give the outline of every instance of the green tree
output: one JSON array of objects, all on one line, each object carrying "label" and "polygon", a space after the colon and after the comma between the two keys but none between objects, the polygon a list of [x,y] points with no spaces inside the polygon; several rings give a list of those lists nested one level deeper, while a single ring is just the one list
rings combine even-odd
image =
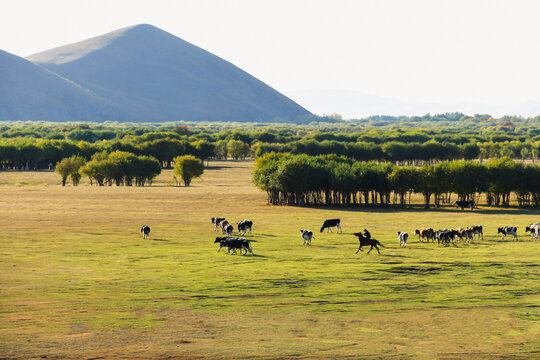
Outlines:
[{"label": "green tree", "polygon": [[81,176],[80,170],[84,165],[86,161],[82,157],[76,156],[72,156],[72,157],[64,159],[57,163],[55,171],[60,174],[62,179],[62,186],[65,186],[68,176],[71,178],[73,185],[77,186],[80,180]]},{"label": "green tree", "polygon": [[230,156],[234,159],[237,160],[241,158],[244,159],[249,153],[249,149],[250,151],[249,145],[240,140],[230,140],[227,144],[227,151]]},{"label": "green tree", "polygon": [[190,186],[192,179],[199,177],[203,174],[204,170],[204,165],[202,161],[191,155],[186,155],[184,156],[179,156],[174,159],[175,164],[174,169],[175,174],[179,176],[183,181],[186,186]]}]

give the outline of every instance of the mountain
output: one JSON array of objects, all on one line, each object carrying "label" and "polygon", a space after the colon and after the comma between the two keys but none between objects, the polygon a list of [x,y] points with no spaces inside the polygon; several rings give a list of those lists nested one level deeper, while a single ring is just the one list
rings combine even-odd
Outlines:
[{"label": "mountain", "polygon": [[127,114],[129,120],[136,121],[158,122],[183,120],[193,121],[270,121],[278,118],[292,121],[309,113],[306,109],[234,65],[206,51],[152,25],[143,24],[122,29],[97,37],[32,55],[27,59],[44,68],[76,83],[101,97],[109,100]]},{"label": "mountain", "polygon": [[120,117],[122,113],[106,100],[57,75],[39,67],[25,59],[4,51],[0,50],[0,120],[35,120],[58,121],[103,121],[111,118]]}]

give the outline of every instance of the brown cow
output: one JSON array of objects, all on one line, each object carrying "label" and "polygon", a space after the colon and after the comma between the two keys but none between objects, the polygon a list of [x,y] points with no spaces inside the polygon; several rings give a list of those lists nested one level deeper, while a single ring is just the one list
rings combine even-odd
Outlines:
[{"label": "brown cow", "polygon": [[434,230],[431,228],[420,228],[415,230],[415,234],[419,236],[419,240],[421,241],[424,239],[426,239],[429,243],[429,240],[433,240],[434,238]]}]

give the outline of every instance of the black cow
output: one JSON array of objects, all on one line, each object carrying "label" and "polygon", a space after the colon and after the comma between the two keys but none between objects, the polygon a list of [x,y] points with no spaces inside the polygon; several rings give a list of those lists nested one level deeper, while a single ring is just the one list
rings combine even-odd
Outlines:
[{"label": "black cow", "polygon": [[233,252],[230,254],[236,254],[237,249],[246,251],[244,253],[245,256],[248,251],[253,255],[254,254],[249,243],[256,240],[246,240],[245,238],[225,237],[216,237],[214,243],[220,243],[220,245],[218,249],[218,253],[222,247],[227,247],[228,249],[226,253],[228,254],[232,248]]},{"label": "black cow", "polygon": [[359,253],[357,252],[359,251],[363,251],[361,248],[364,246],[371,246],[370,250],[368,251],[368,255],[374,247],[376,248],[379,254],[380,254],[379,247],[378,249],[377,245],[384,247],[378,240],[370,238],[367,238],[360,232],[352,234],[359,238],[359,244],[360,242],[359,248],[355,254]]},{"label": "black cow", "polygon": [[143,225],[141,229],[141,233],[143,234],[143,238],[146,239],[147,239],[148,236],[149,238],[150,228],[150,227],[146,225]]},{"label": "black cow", "polygon": [[462,201],[455,201],[454,204],[455,205],[458,207],[460,207],[463,212],[464,208],[470,208],[472,212],[474,208],[474,201],[472,200],[466,200]]},{"label": "black cow", "polygon": [[327,228],[329,233],[331,231],[330,227],[337,227],[338,229],[338,231],[342,232],[342,230],[340,224],[340,219],[328,219],[330,220],[325,220],[322,227],[321,226],[320,232],[322,233],[325,228]]},{"label": "black cow", "polygon": [[498,234],[501,233],[501,239],[506,239],[507,234],[508,235],[512,235],[513,236],[513,240],[518,240],[517,233],[517,227],[513,226],[503,226],[505,227],[498,228]]},{"label": "black cow", "polygon": [[247,232],[245,231],[249,231],[250,234],[252,230],[253,222],[250,220],[244,220],[242,221],[237,223],[238,229],[240,235],[243,235]]}]

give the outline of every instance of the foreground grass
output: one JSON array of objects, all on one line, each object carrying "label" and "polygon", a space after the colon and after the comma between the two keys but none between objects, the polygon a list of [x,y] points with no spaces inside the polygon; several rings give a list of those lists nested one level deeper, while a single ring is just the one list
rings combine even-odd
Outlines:
[{"label": "foreground grass", "polygon": [[[250,184],[251,163],[215,162],[191,188],[165,186],[173,177],[167,170],[151,188],[91,187],[85,183],[78,187],[60,187],[54,173],[2,173],[1,226],[4,230],[0,243],[0,357],[22,359],[45,356],[49,358],[342,358],[540,358],[540,242],[528,240],[523,231],[525,224],[540,221],[540,211],[482,209],[473,213],[447,209],[437,211],[364,209],[325,209],[266,206],[266,196]],[[445,248],[410,238],[407,249],[398,248],[397,230],[412,233],[416,226],[457,228],[481,223],[485,229],[484,241]],[[254,221],[253,245],[256,256],[231,256],[216,252],[211,216],[224,216],[232,222],[248,218]],[[354,254],[359,244],[352,233],[366,228],[386,246],[380,252]],[[517,225],[521,237],[519,242],[503,241],[496,235],[496,226]],[[317,232],[323,219],[341,217],[344,234]],[[316,234],[311,247],[302,246],[300,228],[312,229]],[[138,230],[143,223],[152,227],[150,240],[142,240]]]}]

